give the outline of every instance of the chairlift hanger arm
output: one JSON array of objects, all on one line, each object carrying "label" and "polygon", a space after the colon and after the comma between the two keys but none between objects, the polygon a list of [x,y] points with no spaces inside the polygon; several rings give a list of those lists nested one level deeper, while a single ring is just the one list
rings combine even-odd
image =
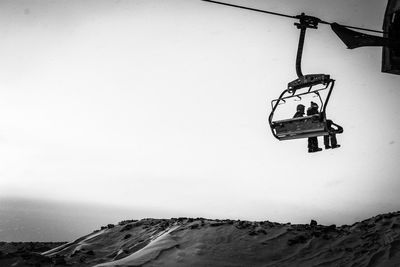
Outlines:
[{"label": "chairlift hanger arm", "polygon": [[299,23],[295,23],[295,24],[299,30],[300,28],[300,34],[296,59],[296,73],[298,77],[299,78],[304,77],[304,76],[301,69],[301,62],[303,51],[305,36],[307,27],[308,28],[317,29],[317,24],[321,21],[319,18],[308,16],[303,13],[302,14],[295,17],[299,19]]}]

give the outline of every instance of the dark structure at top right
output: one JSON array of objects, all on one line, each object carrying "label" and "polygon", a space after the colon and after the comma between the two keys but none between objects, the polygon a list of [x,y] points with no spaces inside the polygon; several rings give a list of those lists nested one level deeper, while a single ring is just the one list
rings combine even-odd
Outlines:
[{"label": "dark structure at top right", "polygon": [[336,23],[332,23],[331,28],[346,45],[348,49],[352,49],[367,46],[383,46],[382,57],[382,72],[400,75],[400,0],[389,0],[386,9],[383,24],[383,37],[365,34],[360,32],[348,29],[350,28]]},{"label": "dark structure at top right", "polygon": [[382,72],[385,72],[400,75],[400,46],[399,42],[400,36],[400,0],[389,0],[386,10],[383,25],[384,37],[393,40],[397,40],[393,46],[384,46],[382,53]]}]

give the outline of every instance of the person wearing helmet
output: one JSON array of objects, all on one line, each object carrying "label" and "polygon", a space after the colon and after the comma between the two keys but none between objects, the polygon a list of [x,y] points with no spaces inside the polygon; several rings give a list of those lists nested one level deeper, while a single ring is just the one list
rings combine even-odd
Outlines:
[{"label": "person wearing helmet", "polygon": [[297,110],[293,118],[303,117],[305,113],[305,106],[301,104],[297,105]]},{"label": "person wearing helmet", "polygon": [[318,104],[312,101],[311,100],[310,106],[307,110],[307,115],[311,115],[318,114],[319,112],[319,108]]},{"label": "person wearing helmet", "polygon": [[[311,153],[317,152],[322,150],[322,149],[318,147],[318,138],[316,137],[309,137],[308,140],[308,152]],[[314,114],[319,114],[319,108],[317,103],[311,101],[311,105],[310,106],[307,110],[307,116],[316,115]]]}]

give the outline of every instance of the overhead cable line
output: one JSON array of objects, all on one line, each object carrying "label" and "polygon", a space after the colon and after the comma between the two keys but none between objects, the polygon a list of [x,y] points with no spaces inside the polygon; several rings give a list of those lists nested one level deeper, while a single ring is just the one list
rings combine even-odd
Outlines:
[{"label": "overhead cable line", "polygon": [[[299,17],[297,16],[293,16],[285,14],[263,10],[253,8],[242,6],[232,4],[221,2],[210,0],[201,0],[203,1],[212,3],[217,4],[233,7],[263,13],[289,18],[295,19],[299,19]],[[344,25],[340,24],[340,25],[345,27],[348,28],[356,29],[366,31],[378,33],[386,33],[382,31],[381,31],[364,28],[352,26]],[[330,25],[334,23],[332,23],[321,20],[319,20],[319,23]]]},{"label": "overhead cable line", "polygon": [[272,12],[264,10],[256,9],[243,6],[235,5],[232,4],[215,1],[209,0],[203,0],[201,1],[209,2],[217,4],[219,4],[234,7],[244,9],[258,12],[265,13],[273,15],[282,16],[284,17],[296,19],[296,16],[292,16],[275,12]]}]

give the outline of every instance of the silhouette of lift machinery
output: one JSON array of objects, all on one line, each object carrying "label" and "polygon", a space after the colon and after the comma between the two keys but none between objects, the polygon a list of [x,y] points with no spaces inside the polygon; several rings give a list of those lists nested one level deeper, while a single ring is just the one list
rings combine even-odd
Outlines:
[{"label": "silhouette of lift machinery", "polygon": [[[385,32],[358,27],[341,25],[336,23],[329,23],[318,18],[302,14],[294,16],[220,2],[209,0],[201,0],[203,1],[253,11],[295,19],[300,22],[294,24],[300,31],[296,60],[296,69],[297,79],[289,82],[287,87],[276,100],[271,101],[272,110],[268,119],[273,136],[279,140],[287,140],[321,136],[329,135],[334,133],[338,134],[343,132],[343,128],[333,123],[334,129],[331,121],[326,120],[326,110],[335,82],[328,74],[311,74],[303,75],[301,65],[305,35],[308,28],[313,29],[317,29],[319,23],[331,25],[332,29],[345,44],[350,49],[366,46],[384,46],[382,61],[382,71],[394,74],[400,74],[400,0],[389,0],[386,10],[384,25]],[[301,100],[305,95],[312,95],[318,98],[321,105],[318,114],[302,117],[279,120],[274,120],[274,115],[278,106],[284,104],[290,99],[297,99]],[[383,33],[385,37],[364,34],[356,31],[350,30],[349,28],[378,33]],[[323,100],[320,92],[325,90],[326,96]]]}]

